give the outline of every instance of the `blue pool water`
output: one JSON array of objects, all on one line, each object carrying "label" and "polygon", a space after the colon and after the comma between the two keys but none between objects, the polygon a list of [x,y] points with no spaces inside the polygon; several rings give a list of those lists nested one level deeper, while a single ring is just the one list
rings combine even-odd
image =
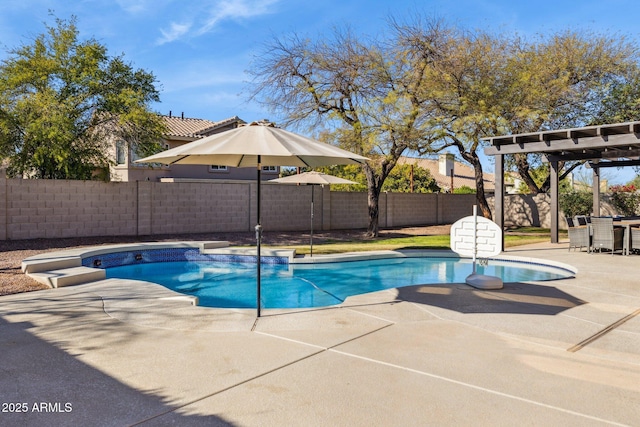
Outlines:
[{"label": "blue pool water", "polygon": [[[349,296],[387,289],[420,284],[451,283],[463,283],[468,275],[472,273],[472,263],[469,259],[447,258],[397,258],[391,259],[307,264],[262,265],[261,276],[261,299],[263,308],[302,308],[327,306],[339,304]],[[232,308],[256,308],[256,267],[255,263],[207,261],[182,261],[176,262],[147,263],[106,268],[107,277],[150,281],[184,294],[198,296],[200,306]],[[571,277],[572,273],[559,269],[538,265],[491,260],[487,266],[477,265],[477,273],[500,277],[504,282],[541,281]]]}]

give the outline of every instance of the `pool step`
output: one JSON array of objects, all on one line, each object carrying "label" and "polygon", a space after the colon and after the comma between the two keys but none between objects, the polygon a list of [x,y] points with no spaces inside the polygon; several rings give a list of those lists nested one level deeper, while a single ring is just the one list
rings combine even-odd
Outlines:
[{"label": "pool step", "polygon": [[106,273],[104,269],[100,269],[80,266],[81,267],[74,267],[48,271],[32,273],[27,273],[27,275],[40,283],[44,284],[53,288],[57,288],[91,282],[106,279]]},{"label": "pool step", "polygon": [[21,268],[24,273],[28,274],[51,271],[52,270],[64,269],[82,266],[82,259],[78,256],[71,256],[69,257],[57,257],[47,258],[47,257],[24,260],[21,264]]}]

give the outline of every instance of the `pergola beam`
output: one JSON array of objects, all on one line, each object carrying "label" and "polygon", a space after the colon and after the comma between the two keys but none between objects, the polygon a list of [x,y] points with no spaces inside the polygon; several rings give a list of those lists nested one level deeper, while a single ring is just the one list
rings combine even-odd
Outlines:
[{"label": "pergola beam", "polygon": [[[573,151],[569,152],[549,154],[546,155],[549,161],[573,161],[584,160],[607,159],[616,159],[615,161],[607,162],[607,164],[621,161],[616,160],[622,158],[640,158],[640,149],[632,147],[607,147],[607,149],[603,150],[584,149],[578,152]],[[620,165],[623,166],[630,166],[628,165]]]},{"label": "pergola beam", "polygon": [[485,154],[489,155],[529,153],[546,153],[559,155],[564,151],[568,152],[595,149],[598,151],[608,148],[630,146],[632,147],[640,145],[640,134],[632,134],[594,136],[582,137],[573,137],[569,139],[535,141],[525,142],[518,140],[511,144],[500,144],[485,148]]},{"label": "pergola beam", "polygon": [[620,160],[616,161],[599,162],[597,163],[593,162],[589,162],[590,167],[595,169],[600,168],[621,167],[636,166],[640,166],[640,160]]},{"label": "pergola beam", "polygon": [[559,130],[552,130],[521,134],[482,138],[493,146],[497,146],[513,144],[527,143],[541,141],[550,142],[556,140],[560,140],[581,138],[599,136],[604,137],[612,135],[620,135],[640,133],[640,121],[593,126]]}]

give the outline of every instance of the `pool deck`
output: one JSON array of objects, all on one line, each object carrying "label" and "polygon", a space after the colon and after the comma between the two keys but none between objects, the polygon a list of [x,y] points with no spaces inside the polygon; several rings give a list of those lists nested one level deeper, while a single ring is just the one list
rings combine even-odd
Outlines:
[{"label": "pool deck", "polygon": [[255,319],[255,310],[210,309],[194,306],[158,285],[110,279],[87,284],[0,297],[0,425],[45,425],[242,426],[325,425],[348,426],[511,425],[640,425],[640,257],[567,251],[568,244],[544,244],[509,249],[505,254],[551,260],[577,267],[576,279],[510,284],[501,290],[483,291],[462,284],[417,286],[352,297],[339,307],[308,310],[263,310],[261,319]]}]

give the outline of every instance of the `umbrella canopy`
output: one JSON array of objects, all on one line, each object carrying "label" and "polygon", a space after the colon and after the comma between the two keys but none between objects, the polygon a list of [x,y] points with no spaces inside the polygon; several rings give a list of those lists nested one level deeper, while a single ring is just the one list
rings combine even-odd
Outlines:
[{"label": "umbrella canopy", "polygon": [[188,164],[222,165],[236,167],[254,167],[259,164],[263,166],[289,166],[314,167],[341,164],[363,164],[367,158],[327,144],[276,127],[268,123],[258,122],[253,123],[230,130],[212,135],[201,139],[136,161],[140,163]]},{"label": "umbrella canopy", "polygon": [[320,185],[343,184],[358,184],[355,182],[345,179],[315,171],[311,171],[272,180],[268,182],[299,184],[313,184]]},{"label": "umbrella canopy", "polygon": [[254,122],[247,125],[209,136],[157,154],[135,161],[139,163],[222,165],[236,167],[257,167],[257,213],[258,223],[255,228],[257,244],[257,317],[260,317],[261,304],[260,299],[260,271],[261,255],[260,250],[262,229],[260,215],[261,166],[287,166],[314,167],[341,164],[363,164],[367,158],[315,140],[278,128],[267,122]]}]

